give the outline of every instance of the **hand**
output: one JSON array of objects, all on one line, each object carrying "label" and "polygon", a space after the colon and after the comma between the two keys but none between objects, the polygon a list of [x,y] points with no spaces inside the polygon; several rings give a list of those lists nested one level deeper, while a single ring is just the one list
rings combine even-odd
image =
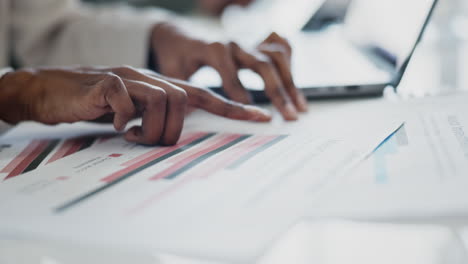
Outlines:
[{"label": "hand", "polygon": [[247,104],[252,102],[250,95],[242,85],[238,77],[238,70],[242,68],[251,69],[261,76],[265,84],[265,92],[286,120],[296,120],[299,112],[307,111],[307,103],[304,96],[294,83],[291,73],[291,47],[285,39],[274,33],[257,46],[255,50],[248,52],[232,42],[228,44],[218,43],[209,43],[190,37],[168,24],[157,24],[152,33],[152,46],[159,69],[162,74],[172,77],[186,80],[204,65],[212,66],[221,76],[224,89],[229,98],[235,101]]},{"label": "hand", "polygon": [[212,15],[218,15],[222,14],[222,13],[227,6],[232,5],[248,6],[253,0],[198,0],[198,4],[201,10],[206,12]]},{"label": "hand", "polygon": [[38,121],[46,124],[69,123],[80,121],[90,121],[110,116],[116,130],[122,131],[130,120],[138,116],[142,116],[142,125],[133,127],[125,133],[125,139],[132,142],[147,144],[154,144],[158,143],[166,145],[175,144],[179,138],[183,125],[187,105],[201,108],[213,113],[234,119],[258,121],[270,121],[270,116],[259,108],[244,105],[227,100],[201,88],[185,85],[183,89],[166,81],[149,71],[142,71],[128,67],[116,68],[94,68],[26,69],[4,75],[0,80],[0,119],[12,123],[28,120]]}]

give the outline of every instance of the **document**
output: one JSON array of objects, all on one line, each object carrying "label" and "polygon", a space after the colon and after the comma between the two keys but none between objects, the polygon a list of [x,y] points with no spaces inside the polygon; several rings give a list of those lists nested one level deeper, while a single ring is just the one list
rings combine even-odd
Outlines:
[{"label": "document", "polygon": [[405,125],[388,138],[370,157],[363,162],[351,173],[330,186],[321,199],[317,199],[311,215],[316,216],[320,215],[365,218],[415,218],[437,216],[454,216],[467,213],[468,203],[468,193],[465,188],[468,184],[468,107],[466,103],[468,96],[461,95],[456,98],[442,98],[438,102],[433,99],[412,102],[412,104],[401,105],[399,111],[405,112],[406,118]]},{"label": "document", "polygon": [[[256,124],[226,120],[199,112],[188,118],[183,135],[177,145],[149,147],[126,142],[121,136],[112,137],[103,142],[0,184],[0,235],[49,238],[58,241],[77,241],[88,244],[104,245],[148,251],[156,250],[186,256],[226,261],[249,261],[256,257],[279,235],[304,216],[309,202],[305,200],[311,189],[320,189],[326,182],[342,175],[356,165],[402,124],[400,117],[380,115],[377,110],[370,111],[376,104],[363,102],[316,105],[316,111],[302,116],[303,122],[287,123],[276,117],[271,124]],[[327,117],[318,115],[327,112]]]},{"label": "document", "polygon": [[32,122],[26,122],[10,130],[7,134],[0,137],[0,184],[9,179],[31,171],[87,148],[93,145],[103,141],[110,135],[115,134],[110,126],[83,123],[73,124],[75,125],[64,124],[57,126],[47,126]]}]

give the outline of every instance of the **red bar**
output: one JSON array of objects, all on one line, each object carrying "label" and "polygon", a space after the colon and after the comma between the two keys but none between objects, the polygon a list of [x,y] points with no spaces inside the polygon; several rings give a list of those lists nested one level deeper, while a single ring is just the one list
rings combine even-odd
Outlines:
[{"label": "red bar", "polygon": [[62,157],[65,157],[75,153],[79,151],[81,147],[84,143],[85,139],[83,138],[77,138],[72,140],[72,145],[68,150]]},{"label": "red bar", "polygon": [[28,144],[26,148],[9,163],[6,167],[2,169],[1,173],[10,173],[18,164],[22,162],[24,158],[32,152],[37,146],[40,142],[40,140],[34,140]]},{"label": "red bar", "polygon": [[200,169],[189,177],[185,177],[180,181],[173,184],[166,189],[149,197],[134,207],[133,207],[126,211],[127,215],[133,216],[137,214],[146,209],[152,205],[164,199],[164,198],[180,189],[188,183],[194,179],[203,176],[211,174],[229,165],[230,163],[235,161],[240,158],[238,154],[242,155],[276,138],[276,136],[264,136],[266,137],[254,138],[248,143],[249,139],[235,147],[230,151],[222,154],[225,155],[216,156],[212,163],[215,164],[221,164],[218,166],[213,166],[206,169]]},{"label": "red bar", "polygon": [[49,144],[49,140],[41,140],[40,142],[34,150],[24,159],[16,166],[14,170],[11,171],[5,179],[6,181],[6,179],[20,175],[30,164],[47,146]]},{"label": "red bar", "polygon": [[222,137],[222,138],[213,144],[206,148],[193,154],[178,162],[154,176],[149,179],[151,180],[158,180],[166,177],[178,170],[199,157],[227,144],[240,137],[239,133],[234,135],[230,135]]},{"label": "red bar", "polygon": [[[122,166],[132,166],[132,165],[148,158],[149,157],[159,153],[167,150],[167,147],[160,147],[155,149],[154,149],[140,156],[133,159],[122,164]],[[201,133],[195,133],[182,136],[180,143],[175,146],[177,146],[176,148],[186,145],[195,140],[207,134],[208,133],[204,133],[200,132]]]},{"label": "red bar", "polygon": [[242,143],[235,148],[231,151],[227,152],[222,155],[218,156],[212,163],[213,165],[209,167],[205,167],[205,168],[201,170],[195,171],[193,177],[196,178],[204,178],[209,176],[216,172],[225,168],[236,161],[244,155],[267,143],[277,136],[269,136],[267,137],[262,137],[254,139],[249,142]]},{"label": "red bar", "polygon": [[74,139],[69,139],[65,141],[61,146],[47,162],[46,164],[48,164],[60,159],[63,158],[68,151],[72,146],[74,141]]},{"label": "red bar", "polygon": [[170,160],[171,163],[177,163],[183,160],[192,155],[193,155],[193,153],[197,152],[197,149],[191,149],[187,151],[179,154]]},{"label": "red bar", "polygon": [[101,181],[109,183],[119,178],[127,173],[140,167],[151,161],[163,156],[183,146],[188,144],[202,136],[206,135],[206,133],[197,133],[182,141],[178,144],[174,146],[170,147],[159,148],[155,150],[149,152],[128,162],[124,163],[127,167],[116,172],[106,177],[101,179]]},{"label": "red bar", "polygon": [[[175,163],[177,163],[185,159],[190,156],[195,152],[197,151],[197,149],[194,149],[187,151],[178,155],[170,160],[170,162]],[[226,135],[225,133],[224,135]],[[231,135],[230,133],[229,135]]]}]

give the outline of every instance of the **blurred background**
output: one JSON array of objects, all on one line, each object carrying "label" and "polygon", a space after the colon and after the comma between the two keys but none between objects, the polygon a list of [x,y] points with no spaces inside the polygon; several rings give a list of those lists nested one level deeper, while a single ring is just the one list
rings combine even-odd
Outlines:
[{"label": "blurred background", "polygon": [[406,95],[421,96],[425,95],[450,93],[457,90],[466,90],[468,86],[468,77],[467,79],[468,68],[468,1],[460,0],[441,0],[436,8],[433,19],[423,40],[415,55],[414,59],[410,65],[408,73],[399,90],[402,94]]},{"label": "blurred background", "polygon": [[[419,46],[404,78],[398,90],[399,94],[404,97],[419,97],[429,95],[452,93],[454,91],[468,89],[468,65],[468,0],[440,0],[422,42]],[[294,19],[299,25],[304,18],[297,15],[293,10],[308,8],[319,8],[317,13],[306,25],[306,30],[320,30],[333,23],[338,23],[342,21],[346,14],[347,7],[352,0],[324,0],[307,0],[282,1],[274,0],[173,0],[86,0],[87,2],[100,3],[125,3],[140,7],[158,6],[166,8],[195,20],[207,19],[207,15],[211,15],[210,22],[217,21],[223,26],[223,30],[228,31],[229,35],[236,34],[238,30],[249,30],[250,26],[239,26],[239,12],[245,17],[253,16],[259,18],[267,13],[278,13],[278,20],[266,22],[277,24],[281,30],[281,22],[287,20],[289,25]],[[256,31],[263,26],[266,32],[271,25],[267,23],[260,23],[255,25]],[[314,6],[313,1],[317,2],[318,7]],[[235,5],[228,6],[228,1]],[[272,2],[277,2],[274,6]]]}]

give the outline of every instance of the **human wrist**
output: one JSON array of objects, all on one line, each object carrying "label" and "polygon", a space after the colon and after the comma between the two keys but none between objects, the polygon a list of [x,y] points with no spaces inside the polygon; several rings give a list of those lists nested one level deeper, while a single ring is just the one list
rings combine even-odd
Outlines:
[{"label": "human wrist", "polygon": [[13,124],[23,121],[30,120],[34,120],[34,112],[35,104],[32,103],[37,100],[37,94],[30,93],[36,89],[30,89],[35,85],[33,79],[35,72],[30,70],[12,71],[12,70],[3,74],[0,78],[0,119],[8,123]]},{"label": "human wrist", "polygon": [[162,22],[164,23],[159,23],[154,25],[151,30],[149,40],[149,46],[147,62],[147,67],[152,70],[159,72],[159,66],[157,52],[159,50],[158,45],[164,37],[164,27],[166,27],[166,23]]},{"label": "human wrist", "polygon": [[7,105],[10,98],[10,93],[8,88],[8,84],[6,82],[6,76],[14,70],[11,68],[6,68],[4,69],[0,69],[0,120],[2,120],[8,122],[6,119],[7,112],[9,112]]},{"label": "human wrist", "polygon": [[0,93],[3,89],[7,89],[3,87],[5,87],[5,85],[3,79],[4,79],[3,77],[7,75],[7,74],[12,72],[14,70],[11,68],[3,68],[5,69],[0,69]]},{"label": "human wrist", "polygon": [[170,36],[168,33],[171,31],[175,30],[174,26],[168,23],[164,22],[156,24],[152,27],[152,29],[150,35],[150,47],[155,55],[157,55],[158,50],[161,45],[164,45],[165,42],[169,41]]}]

